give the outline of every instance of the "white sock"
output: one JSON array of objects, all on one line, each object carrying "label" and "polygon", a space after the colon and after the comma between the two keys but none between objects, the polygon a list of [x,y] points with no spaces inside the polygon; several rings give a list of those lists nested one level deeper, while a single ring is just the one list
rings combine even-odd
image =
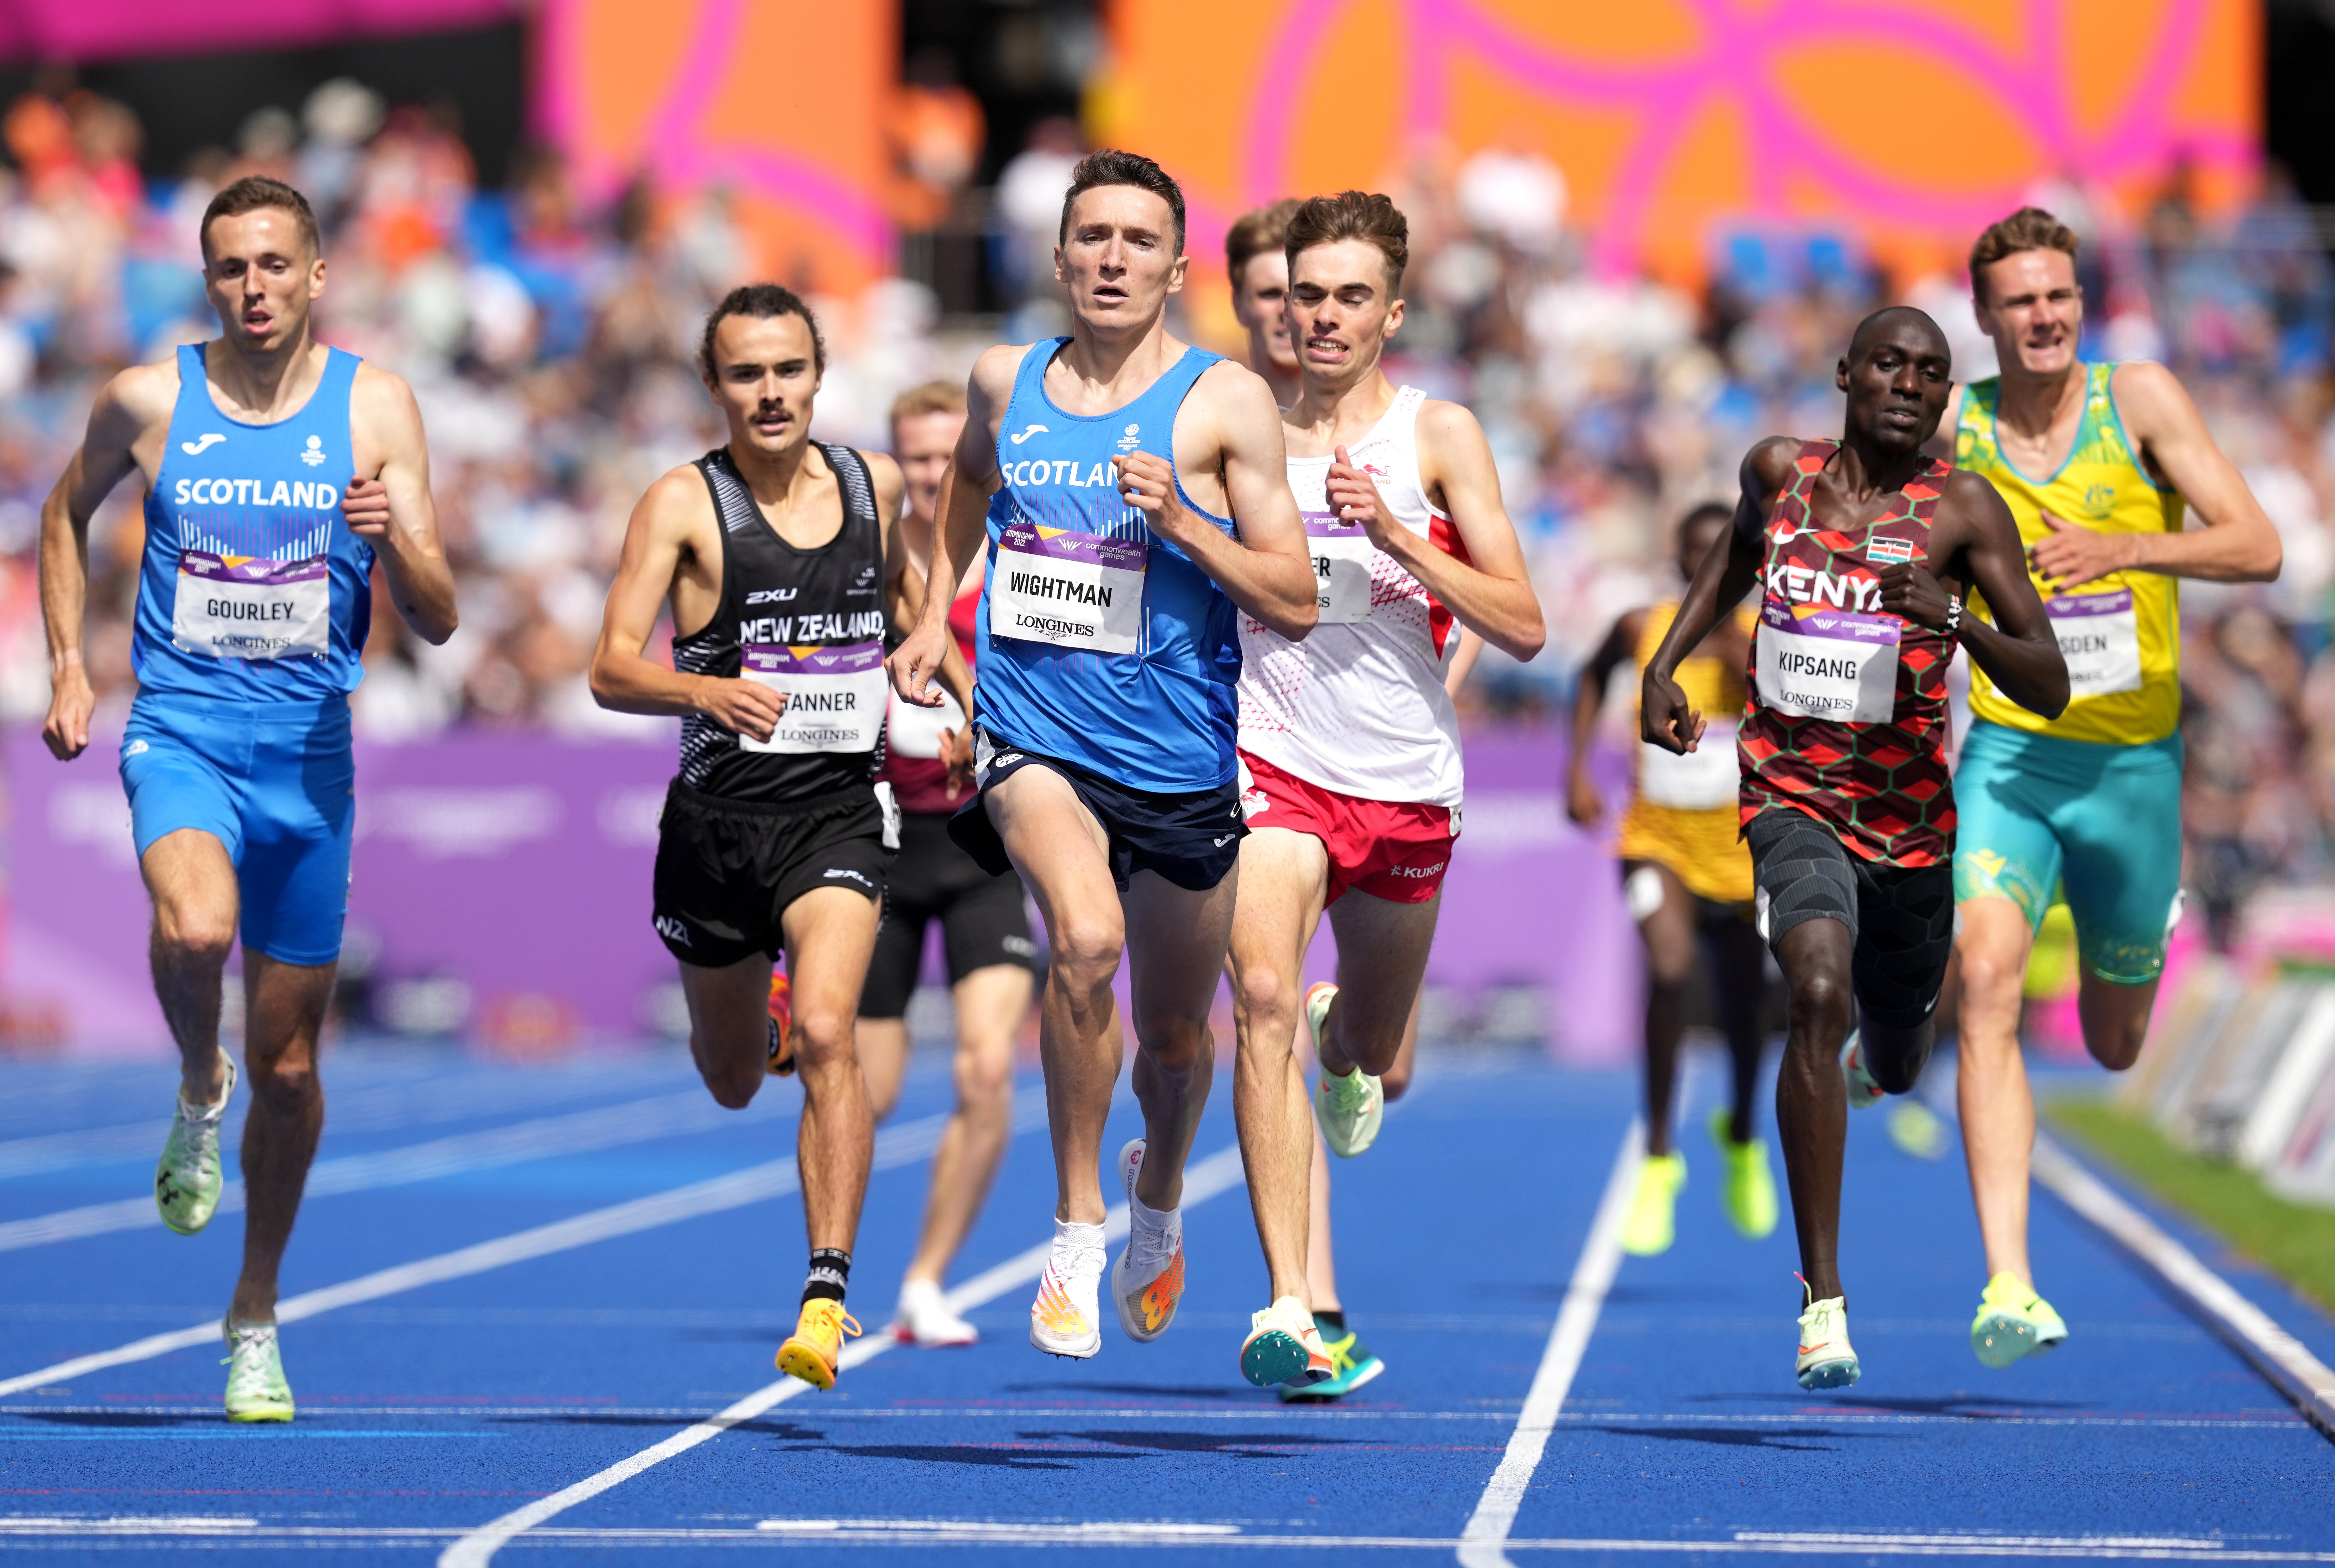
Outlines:
[{"label": "white sock", "polygon": [[1130,1251],[1132,1254],[1148,1260],[1170,1257],[1180,1244],[1181,1221],[1180,1207],[1163,1211],[1152,1209],[1130,1191]]}]

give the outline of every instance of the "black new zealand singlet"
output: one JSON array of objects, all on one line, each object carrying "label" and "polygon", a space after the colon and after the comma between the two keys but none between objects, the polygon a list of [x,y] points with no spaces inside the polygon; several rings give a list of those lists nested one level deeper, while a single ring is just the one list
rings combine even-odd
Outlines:
[{"label": "black new zealand singlet", "polygon": [[748,741],[701,714],[683,716],[680,749],[680,779],[693,789],[722,799],[774,803],[799,801],[870,783],[881,764],[885,713],[883,542],[870,474],[862,456],[849,447],[814,442],[838,480],[845,517],[836,537],[818,549],[798,549],[772,529],[725,449],[716,449],[694,464],[704,476],[722,529],[721,601],[706,626],[672,644],[677,673],[755,680],[788,694],[787,708],[770,743]]}]

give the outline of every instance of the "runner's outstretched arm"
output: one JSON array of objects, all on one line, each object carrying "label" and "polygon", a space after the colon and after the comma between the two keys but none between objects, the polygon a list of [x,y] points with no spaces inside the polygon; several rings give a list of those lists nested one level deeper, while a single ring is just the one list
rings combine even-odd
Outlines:
[{"label": "runner's outstretched arm", "polygon": [[2036,569],[2056,589],[2073,588],[2119,570],[2141,570],[2218,582],[2274,581],[2282,567],[2282,547],[2276,530],[2233,463],[2219,450],[2195,403],[2172,373],[2154,363],[2131,361],[2113,373],[2112,395],[2137,456],[2185,499],[2204,527],[2179,533],[2100,533],[2046,513],[2043,521],[2054,531],[2032,550]]},{"label": "runner's outstretched arm", "polygon": [[1798,443],[1788,438],[1771,437],[1752,447],[1739,469],[1740,494],[1732,526],[1699,566],[1665,638],[1645,668],[1642,684],[1642,738],[1681,755],[1695,750],[1705,722],[1671,676],[1679,661],[1703,641],[1726,609],[1739,604],[1756,584],[1763,556],[1768,498],[1779,493]]},{"label": "runner's outstretched arm", "polygon": [[1455,403],[1429,400],[1417,414],[1422,485],[1454,523],[1460,548],[1450,552],[1390,519],[1369,474],[1353,467],[1345,448],[1338,449],[1326,486],[1329,500],[1341,518],[1362,523],[1374,547],[1396,559],[1465,625],[1521,663],[1532,660],[1545,644],[1545,621],[1504,502],[1488,443],[1473,414]]},{"label": "runner's outstretched arm", "polygon": [[1227,363],[1205,373],[1187,406],[1206,394],[1220,456],[1223,480],[1238,537],[1231,537],[1186,507],[1170,463],[1154,453],[1136,452],[1116,460],[1119,484],[1128,504],[1146,513],[1153,533],[1181,548],[1243,612],[1290,641],[1301,640],[1313,629],[1318,615],[1318,589],[1303,524],[1287,481],[1286,455],[1278,410],[1261,377]]},{"label": "runner's outstretched arm", "polygon": [[167,421],[177,388],[174,373],[164,382],[157,373],[166,366],[123,371],[108,383],[92,406],[82,441],[43,506],[39,554],[39,585],[49,655],[53,694],[43,733],[44,742],[58,760],[70,760],[86,749],[94,697],[83,663],[82,638],[87,587],[87,530],[97,507],[134,465],[132,444],[157,419]]},{"label": "runner's outstretched arm", "polygon": [[921,613],[900,645],[886,661],[896,692],[906,701],[923,707],[941,706],[940,694],[928,688],[954,642],[945,620],[966,566],[985,546],[987,504],[1001,482],[996,452],[999,422],[1011,400],[1013,383],[1027,346],[1000,345],[981,354],[967,382],[967,414],[936,506],[939,526],[934,529]]},{"label": "runner's outstretched arm", "polygon": [[671,471],[651,486],[634,510],[587,678],[598,705],[612,711],[664,716],[701,712],[732,732],[768,741],[784,711],[784,696],[749,680],[681,673],[646,657],[644,651],[692,541],[693,524],[702,520],[709,534],[714,528],[702,479],[691,465]]},{"label": "runner's outstretched arm", "polygon": [[351,421],[364,444],[379,453],[383,461],[375,475],[354,477],[343,497],[342,508],[352,532],[370,543],[381,559],[393,604],[412,631],[434,646],[445,644],[459,625],[454,584],[439,537],[429,479],[429,464],[422,419],[409,384],[394,374],[361,364],[352,387]]},{"label": "runner's outstretched arm", "polygon": [[1959,621],[1958,641],[2010,699],[2047,719],[2058,717],[2069,702],[2069,687],[2064,655],[2027,572],[2015,521],[1993,484],[1974,473],[1959,469],[1948,476],[1933,537],[1949,544],[1938,556],[1952,564],[1959,555],[1971,590],[1984,596],[1994,624],[1970,615],[1953,615],[1946,589],[1922,563],[1885,566],[1880,574],[1883,608],[1936,631],[1947,632]]}]

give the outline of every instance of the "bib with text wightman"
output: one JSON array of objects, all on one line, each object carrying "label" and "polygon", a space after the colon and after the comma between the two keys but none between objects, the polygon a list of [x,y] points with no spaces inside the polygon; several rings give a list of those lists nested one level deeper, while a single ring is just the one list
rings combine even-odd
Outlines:
[{"label": "bib with text wightman", "polygon": [[1142,626],[1147,546],[1082,532],[1018,522],[1001,529],[989,589],[991,634],[1104,653],[1136,653]]},{"label": "bib with text wightman", "polygon": [[1369,620],[1372,605],[1373,546],[1361,524],[1340,519],[1334,513],[1308,511],[1302,514],[1316,578],[1318,621],[1326,624],[1352,624]]},{"label": "bib with text wightman", "polygon": [[766,753],[867,752],[874,750],[887,708],[882,641],[874,639],[860,643],[832,645],[746,644],[741,651],[742,677],[786,695],[785,708],[769,742],[741,734],[738,744],[743,751]]},{"label": "bib with text wightman", "polygon": [[1780,598],[1766,598],[1756,636],[1755,664],[1759,702],[1782,714],[1853,723],[1886,723],[1894,717],[1901,622],[1894,615],[1857,614],[1826,607],[1802,606],[1798,615]]},{"label": "bib with text wightman", "polygon": [[2071,699],[2138,691],[2143,682],[2139,632],[2133,592],[2128,588],[2109,592],[2056,596],[2045,604],[2068,669]]},{"label": "bib with text wightman", "polygon": [[1694,751],[1681,754],[1648,742],[1642,742],[1638,790],[1641,799],[1652,805],[1688,809],[1710,809],[1735,805],[1739,795],[1740,769],[1736,747],[1737,727],[1735,721],[1710,719]]},{"label": "bib with text wightman", "polygon": [[182,652],[216,658],[270,661],[296,656],[325,656],[329,651],[331,601],[328,557],[321,555],[298,560],[276,560],[185,550],[180,553],[172,610],[172,643]]}]

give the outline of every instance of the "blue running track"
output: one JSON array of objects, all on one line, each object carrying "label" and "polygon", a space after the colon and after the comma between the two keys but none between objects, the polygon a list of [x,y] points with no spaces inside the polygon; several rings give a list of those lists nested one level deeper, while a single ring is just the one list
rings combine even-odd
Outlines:
[{"label": "blue running track", "polygon": [[[1500,1563],[1499,1547],[1459,1544],[1516,1428],[1633,1116],[1633,1078],[1559,1070],[1529,1055],[1440,1052],[1369,1155],[1336,1169],[1341,1276],[1348,1312],[1390,1370],[1342,1407],[1285,1407],[1240,1381],[1236,1349],[1265,1284],[1234,1160],[1185,1222],[1191,1286],[1176,1329],[1147,1348],[1107,1327],[1101,1355],[1084,1364],[1040,1357],[1023,1340],[1035,1246],[1048,1236],[1053,1188],[1034,1078],[1021,1089],[1022,1133],[952,1284],[989,1272],[976,1349],[874,1353],[912,1242],[947,1073],[926,1054],[881,1146],[854,1272],[854,1305],[870,1333],[834,1393],[761,1399],[800,1284],[805,1248],[790,1166],[797,1090],[780,1083],[746,1114],[719,1112],[673,1052],[517,1069],[446,1052],[347,1050],[327,1064],[331,1127],[286,1268],[286,1366],[302,1413],[288,1429],[227,1427],[215,1337],[0,1393],[0,1549],[69,1558],[205,1550],[209,1560],[372,1562],[732,1561],[758,1550],[801,1562],[933,1563],[935,1552],[1191,1562]],[[1839,1395],[1804,1395],[1790,1377],[1797,1298],[1788,1220],[1763,1243],[1737,1237],[1716,1205],[1718,1163],[1700,1130],[1717,1074],[1700,1073],[1681,1118],[1691,1172],[1671,1253],[1622,1263],[1506,1540],[1508,1562],[1946,1556],[2335,1562],[2335,1449],[2120,1251],[2039,1190],[2033,1236],[2045,1289],[2073,1327],[2065,1349],[2002,1372],[1980,1367],[1966,1341],[1982,1268],[1958,1155],[1930,1164],[1899,1152],[1875,1115],[1854,1118],[1843,1257],[1864,1381]],[[0,1383],[217,1318],[237,1270],[240,1216],[183,1240],[141,1216],[175,1075],[162,1065],[0,1065]],[[2156,1216],[2324,1359],[2335,1362],[2335,1326],[2162,1213]],[[596,1489],[500,1545],[470,1533],[597,1476]],[[1227,1062],[1195,1160],[1232,1145]],[[745,1418],[667,1442],[743,1399]],[[1123,1100],[1107,1149],[1136,1127]],[[670,1457],[607,1476],[664,1443]]]}]

